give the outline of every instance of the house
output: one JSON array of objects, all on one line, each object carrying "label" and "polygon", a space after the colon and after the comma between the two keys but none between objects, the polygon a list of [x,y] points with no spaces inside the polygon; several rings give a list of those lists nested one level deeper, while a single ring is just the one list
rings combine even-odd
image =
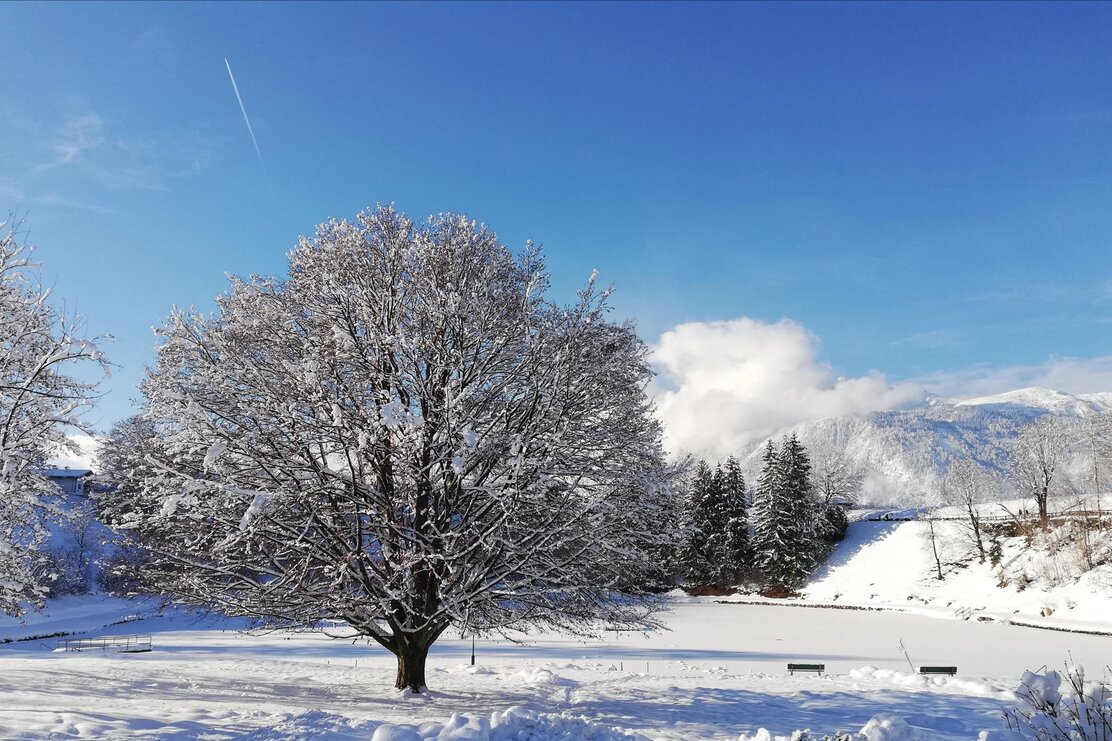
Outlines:
[{"label": "house", "polygon": [[71,495],[86,496],[91,486],[93,472],[88,469],[72,469],[67,467],[48,469],[46,473],[47,477],[56,483],[64,494]]}]

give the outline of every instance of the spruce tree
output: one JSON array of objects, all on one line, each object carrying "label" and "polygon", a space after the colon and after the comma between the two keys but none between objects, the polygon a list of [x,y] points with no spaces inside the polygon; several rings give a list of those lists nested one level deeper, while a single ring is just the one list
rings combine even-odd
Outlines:
[{"label": "spruce tree", "polygon": [[778,499],[783,489],[780,479],[781,470],[778,459],[778,453],[770,439],[762,457],[762,468],[755,491],[752,514],[753,530],[750,546],[753,552],[754,565],[763,572],[767,571],[772,559],[771,555],[778,550],[779,534],[777,528],[777,518],[773,515],[779,508]]},{"label": "spruce tree", "polygon": [[707,560],[711,568],[711,584],[721,588],[729,586],[733,579],[733,572],[729,549],[729,508],[727,478],[720,464],[716,465],[704,503],[704,520],[705,552]]},{"label": "spruce tree", "polygon": [[725,553],[727,560],[727,569],[729,580],[736,583],[749,564],[751,559],[749,544],[749,522],[746,489],[746,484],[737,457],[731,456],[726,462],[723,480],[723,502],[725,526]]},{"label": "spruce tree", "polygon": [[712,516],[709,510],[712,506],[714,490],[714,475],[706,461],[700,460],[697,464],[688,492],[685,504],[685,544],[682,558],[684,575],[690,584],[701,586],[713,583],[716,579],[716,570],[713,557],[708,546],[708,537],[712,531]]},{"label": "spruce tree", "polygon": [[779,591],[793,589],[802,583],[814,565],[815,538],[815,505],[810,478],[810,463],[802,445],[794,434],[783,442],[779,451],[775,451],[770,440],[765,455],[765,466],[760,479],[753,542],[756,564],[760,569],[768,586]]}]

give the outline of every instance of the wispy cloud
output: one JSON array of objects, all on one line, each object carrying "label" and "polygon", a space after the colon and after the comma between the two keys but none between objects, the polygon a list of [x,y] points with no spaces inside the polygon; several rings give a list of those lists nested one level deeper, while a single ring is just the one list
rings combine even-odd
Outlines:
[{"label": "wispy cloud", "polygon": [[169,35],[165,27],[152,27],[137,34],[128,45],[130,51],[147,59],[160,55],[164,53],[170,41]]},{"label": "wispy cloud", "polygon": [[132,135],[113,126],[95,111],[85,110],[67,117],[39,148],[47,154],[45,159],[31,165],[28,179],[40,179],[64,173],[106,188],[158,190],[166,189],[168,180],[200,173],[207,168],[212,158],[210,148],[196,137],[155,138]]},{"label": "wispy cloud", "polygon": [[89,112],[70,119],[64,123],[59,135],[46,146],[52,154],[52,158],[33,167],[35,172],[45,172],[83,161],[89,153],[101,148],[104,143],[104,122],[96,112]]},{"label": "wispy cloud", "polygon": [[963,369],[932,373],[917,378],[913,381],[931,393],[942,396],[967,397],[995,394],[1024,387],[1045,387],[1069,393],[1088,393],[1112,390],[1112,354],[1093,358],[1052,357],[1041,363],[1009,366],[978,365]]},{"label": "wispy cloud", "polygon": [[56,193],[46,192],[35,194],[30,200],[40,205],[61,207],[66,209],[84,211],[101,215],[113,215],[119,213],[116,209],[63,196]]},{"label": "wispy cloud", "polygon": [[889,343],[894,347],[905,346],[930,350],[952,349],[963,345],[964,341],[961,333],[952,330],[936,329],[912,334]]},{"label": "wispy cloud", "polygon": [[56,192],[47,190],[33,190],[29,192],[24,189],[13,180],[0,177],[0,202],[11,208],[21,211],[25,208],[32,208],[36,206],[53,206],[71,210],[77,210],[102,215],[112,215],[118,213],[116,209],[66,196]]}]

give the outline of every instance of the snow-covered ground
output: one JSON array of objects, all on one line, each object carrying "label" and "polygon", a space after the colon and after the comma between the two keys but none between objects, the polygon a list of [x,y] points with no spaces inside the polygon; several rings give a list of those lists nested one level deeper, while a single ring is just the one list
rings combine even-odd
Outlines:
[{"label": "snow-covered ground", "polygon": [[[887,522],[860,521],[852,523],[845,539],[803,592],[805,601],[831,604],[882,607],[950,617],[963,610],[965,617],[1027,623],[1052,628],[1112,632],[1112,565],[1103,566],[1077,577],[1061,575],[1053,579],[1047,571],[1068,569],[1068,552],[1054,558],[1017,544],[1023,539],[1015,539],[1004,551],[1001,569],[972,559],[956,531],[964,526],[956,521],[935,523],[943,537],[941,547],[944,564],[963,556],[965,567],[944,566],[944,580],[937,579],[925,521]],[[999,586],[1002,575],[1009,581],[1004,587]]]},{"label": "snow-covered ground", "polygon": [[[660,739],[735,739],[763,728],[781,736],[806,727],[817,733],[857,732],[877,714],[892,713],[908,723],[870,739],[908,739],[916,728],[921,739],[977,739],[979,731],[1000,728],[1000,717],[1023,670],[1060,666],[1071,656],[1095,673],[1112,664],[1112,637],[1045,631],[1009,625],[888,612],[717,603],[708,599],[678,598],[666,631],[650,636],[608,634],[596,642],[541,635],[526,645],[480,639],[475,667],[469,666],[470,641],[442,639],[430,655],[428,696],[405,695],[392,689],[393,659],[380,648],[310,633],[247,635],[228,629],[232,623],[177,614],[91,630],[89,635],[140,633],[153,635],[154,652],[142,654],[65,653],[48,650],[57,640],[16,642],[0,647],[0,738],[42,738],[463,739],[617,739],[633,734]],[[80,628],[82,600],[71,600],[59,615],[34,616],[28,626],[4,628],[6,635],[39,635],[43,627]],[[87,627],[133,616],[145,606],[93,597],[84,599]],[[915,664],[957,664],[959,676],[926,679],[912,673],[896,645],[902,640]],[[825,662],[827,675],[787,675],[787,662]]]}]

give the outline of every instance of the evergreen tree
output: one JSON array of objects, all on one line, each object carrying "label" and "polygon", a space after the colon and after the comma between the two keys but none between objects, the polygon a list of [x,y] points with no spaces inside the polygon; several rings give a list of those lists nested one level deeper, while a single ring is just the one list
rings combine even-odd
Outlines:
[{"label": "evergreen tree", "polygon": [[688,492],[685,505],[685,544],[682,558],[685,579],[692,585],[707,585],[716,582],[716,569],[708,540],[713,528],[713,517],[712,512],[715,484],[714,475],[706,461],[700,460],[697,464]]},{"label": "evergreen tree", "polygon": [[814,566],[816,508],[810,478],[810,463],[804,448],[794,434],[783,442],[779,451],[775,450],[770,440],[764,457],[765,463],[758,488],[758,503],[753,541],[756,562],[769,586],[780,590],[796,588]]},{"label": "evergreen tree", "polygon": [[703,522],[705,538],[705,552],[711,575],[710,583],[721,588],[729,586],[733,579],[733,571],[729,548],[729,505],[726,475],[720,464],[715,467],[704,503],[704,517]]},{"label": "evergreen tree", "polygon": [[749,563],[748,514],[745,481],[737,458],[730,457],[724,466],[718,465],[712,470],[707,461],[700,461],[696,467],[685,503],[685,518],[686,538],[681,560],[687,581],[692,585],[725,588],[737,583],[740,574]]},{"label": "evergreen tree", "polygon": [[777,542],[776,519],[773,515],[779,508],[778,499],[783,488],[780,478],[781,472],[777,450],[769,439],[762,457],[762,468],[755,491],[752,511],[753,529],[750,545],[752,550],[754,565],[763,571],[766,569],[770,554],[775,551]]},{"label": "evergreen tree", "polygon": [[723,503],[725,527],[725,552],[727,560],[727,570],[730,581],[736,582],[751,560],[748,529],[749,525],[746,485],[737,457],[731,456],[726,462],[723,479]]}]

